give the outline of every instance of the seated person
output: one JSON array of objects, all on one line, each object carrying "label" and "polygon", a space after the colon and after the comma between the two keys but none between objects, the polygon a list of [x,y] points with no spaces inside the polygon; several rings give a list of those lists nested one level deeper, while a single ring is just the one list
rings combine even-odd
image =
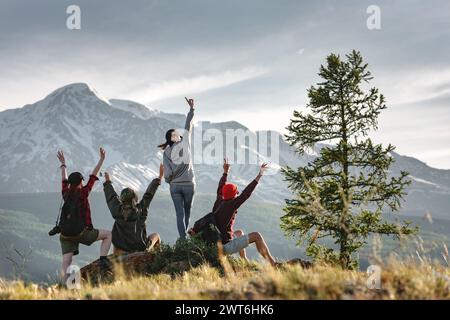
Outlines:
[{"label": "seated person", "polygon": [[112,243],[114,247],[113,253],[117,256],[129,253],[141,251],[150,251],[156,246],[160,245],[160,238],[159,234],[153,233],[147,236],[146,221],[148,214],[148,208],[161,182],[164,170],[162,164],[160,166],[159,178],[155,178],[149,185],[141,201],[139,203],[136,192],[130,188],[123,189],[119,198],[115,191],[108,173],[105,173],[104,192],[108,207],[115,221],[112,230]]},{"label": "seated person", "polygon": [[[255,179],[239,194],[236,184],[227,183],[227,178],[230,166],[225,159],[223,167],[224,172],[218,186],[217,197],[212,210],[215,214],[217,227],[221,233],[224,253],[229,254],[240,253],[241,258],[247,260],[245,248],[254,242],[257,249],[261,256],[265,259],[273,266],[277,264],[271,255],[262,235],[258,232],[252,232],[246,235],[242,230],[238,230],[234,231],[234,225],[237,213],[237,209],[250,197],[267,167],[267,164],[262,164],[259,173]],[[194,235],[195,231],[191,229],[189,233]]]}]

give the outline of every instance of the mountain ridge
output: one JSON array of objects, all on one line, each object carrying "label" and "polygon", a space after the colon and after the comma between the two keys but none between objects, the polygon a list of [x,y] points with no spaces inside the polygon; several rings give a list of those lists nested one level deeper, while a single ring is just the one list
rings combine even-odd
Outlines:
[{"label": "mountain ridge", "polygon": [[[167,129],[184,127],[185,114],[166,113],[129,100],[104,98],[95,89],[84,83],[74,83],[59,88],[33,104],[28,104],[21,108],[11,109],[0,112],[0,193],[29,192],[54,192],[59,190],[60,181],[58,166],[55,154],[58,149],[63,149],[67,156],[69,170],[78,170],[87,175],[98,160],[98,147],[103,146],[107,151],[107,157],[103,170],[109,170],[118,187],[131,186],[139,190],[144,190],[151,179],[156,176],[162,153],[156,146],[163,141]],[[392,168],[392,175],[403,169],[410,172],[414,181],[408,192],[413,195],[407,199],[420,211],[434,210],[449,218],[450,199],[450,170],[436,169],[415,158],[392,153],[396,160]],[[263,201],[279,203],[292,195],[279,172],[265,177],[253,196]],[[285,166],[298,167],[314,159],[314,153],[299,157],[279,132],[269,130],[278,141],[280,158],[273,162],[274,169]],[[216,188],[221,166],[221,159],[217,163],[203,164],[194,164],[199,192],[212,193]],[[213,129],[224,134],[228,128],[245,130],[249,136],[256,138],[262,131],[251,131],[244,125],[236,121],[219,122],[197,121],[196,129],[201,128],[203,149],[214,142],[203,139],[204,130]],[[251,181],[257,172],[257,164],[237,164],[232,167],[230,178],[241,188]],[[264,154],[246,144],[237,146],[234,155],[238,152],[253,153],[262,159],[266,159]],[[165,183],[162,190],[168,190]],[[194,140],[197,133],[194,129]],[[202,112],[199,107],[197,113]]]}]

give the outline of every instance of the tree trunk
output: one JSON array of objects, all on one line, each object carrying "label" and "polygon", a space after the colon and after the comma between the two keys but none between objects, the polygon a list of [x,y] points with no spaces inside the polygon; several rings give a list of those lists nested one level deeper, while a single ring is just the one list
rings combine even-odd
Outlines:
[{"label": "tree trunk", "polygon": [[350,257],[347,249],[348,241],[348,228],[347,224],[348,206],[349,206],[348,201],[349,190],[348,179],[349,170],[348,157],[348,146],[347,125],[347,121],[345,117],[345,105],[342,101],[341,108],[341,116],[342,142],[341,140],[343,151],[342,149],[343,157],[342,161],[343,175],[342,188],[343,192],[341,220],[340,223],[341,223],[340,256],[340,263],[343,268],[348,268]]},{"label": "tree trunk", "polygon": [[340,256],[339,258],[341,266],[343,269],[347,269],[349,267],[350,257],[350,256],[346,247],[347,247],[347,236],[346,234],[342,236],[340,244]]}]

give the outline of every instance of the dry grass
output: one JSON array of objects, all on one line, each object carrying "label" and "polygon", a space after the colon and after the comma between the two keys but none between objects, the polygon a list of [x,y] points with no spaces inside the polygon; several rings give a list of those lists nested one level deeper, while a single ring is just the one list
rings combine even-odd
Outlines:
[{"label": "dry grass", "polygon": [[0,281],[0,299],[450,299],[450,271],[445,267],[429,263],[401,262],[391,260],[382,266],[381,281],[381,289],[368,289],[367,284],[367,274],[357,271],[349,271],[324,265],[306,269],[296,266],[287,266],[277,270],[260,264],[248,266],[242,263],[232,268],[226,268],[227,272],[224,277],[217,269],[205,264],[197,267],[183,274],[174,277],[166,274],[128,277],[123,274],[116,277],[115,282],[96,287],[85,283],[80,290],[68,290],[55,286],[47,287],[24,283],[19,281],[13,282]]}]

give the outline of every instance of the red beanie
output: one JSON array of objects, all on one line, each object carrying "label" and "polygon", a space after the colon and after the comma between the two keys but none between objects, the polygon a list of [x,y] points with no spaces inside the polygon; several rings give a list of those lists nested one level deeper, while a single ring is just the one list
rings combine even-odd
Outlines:
[{"label": "red beanie", "polygon": [[228,200],[233,199],[236,195],[238,191],[236,185],[232,183],[227,183],[223,186],[222,190],[223,200]]}]

